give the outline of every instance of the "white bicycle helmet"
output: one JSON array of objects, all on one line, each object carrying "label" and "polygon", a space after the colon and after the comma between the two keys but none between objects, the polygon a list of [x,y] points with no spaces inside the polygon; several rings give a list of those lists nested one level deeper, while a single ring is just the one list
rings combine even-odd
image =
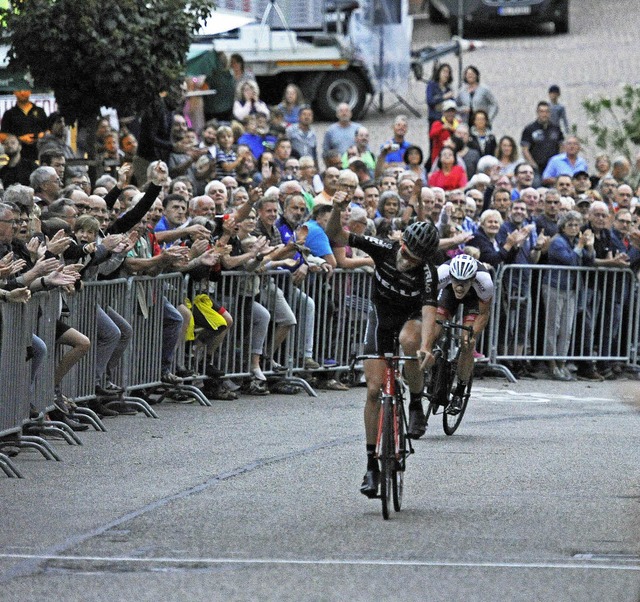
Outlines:
[{"label": "white bicycle helmet", "polygon": [[478,261],[470,255],[462,254],[453,258],[450,263],[449,270],[450,277],[456,280],[463,281],[472,279],[476,275],[478,268]]}]

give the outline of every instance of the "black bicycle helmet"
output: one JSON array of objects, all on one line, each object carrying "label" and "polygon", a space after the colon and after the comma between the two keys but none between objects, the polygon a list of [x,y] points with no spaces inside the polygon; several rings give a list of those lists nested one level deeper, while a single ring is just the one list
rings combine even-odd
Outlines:
[{"label": "black bicycle helmet", "polygon": [[439,241],[439,236],[436,228],[431,222],[416,222],[405,228],[402,238],[409,251],[416,256],[421,258],[426,261],[432,259],[438,249]]}]

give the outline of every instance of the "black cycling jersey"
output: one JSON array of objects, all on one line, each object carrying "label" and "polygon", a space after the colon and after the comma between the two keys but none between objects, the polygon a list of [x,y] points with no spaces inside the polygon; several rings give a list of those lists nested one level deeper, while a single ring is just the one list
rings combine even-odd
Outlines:
[{"label": "black cycling jersey", "polygon": [[361,236],[350,233],[348,245],[361,249],[371,256],[375,265],[372,300],[373,303],[391,311],[397,311],[408,316],[419,310],[424,306],[437,306],[437,272],[435,266],[430,263],[418,266],[405,272],[399,271],[396,266],[396,258],[401,243],[384,241],[370,236]]}]

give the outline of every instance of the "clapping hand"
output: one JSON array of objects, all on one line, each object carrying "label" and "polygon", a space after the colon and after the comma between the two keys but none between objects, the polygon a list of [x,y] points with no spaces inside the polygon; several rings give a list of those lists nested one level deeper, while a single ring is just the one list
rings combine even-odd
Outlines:
[{"label": "clapping hand", "polygon": [[595,237],[591,229],[587,229],[582,232],[579,239],[580,243],[585,247],[592,247],[595,241]]},{"label": "clapping hand", "polygon": [[198,257],[204,254],[208,249],[209,241],[205,239],[199,239],[192,243],[190,253],[192,258]]},{"label": "clapping hand", "polygon": [[6,299],[8,302],[25,303],[31,298],[31,293],[29,289],[25,287],[21,287],[8,292]]},{"label": "clapping hand", "polygon": [[59,255],[65,251],[72,243],[72,238],[67,236],[64,231],[65,230],[59,229],[51,239],[45,237],[46,250],[47,250],[53,255]]},{"label": "clapping hand", "polygon": [[54,271],[59,267],[59,263],[58,259],[54,258],[46,258],[42,257],[36,261],[33,269],[35,273],[36,278],[48,275]]},{"label": "clapping hand", "polygon": [[5,279],[14,274],[19,272],[26,267],[26,261],[22,259],[14,260],[13,258],[14,256],[12,251],[6,255],[0,261],[0,279]]}]

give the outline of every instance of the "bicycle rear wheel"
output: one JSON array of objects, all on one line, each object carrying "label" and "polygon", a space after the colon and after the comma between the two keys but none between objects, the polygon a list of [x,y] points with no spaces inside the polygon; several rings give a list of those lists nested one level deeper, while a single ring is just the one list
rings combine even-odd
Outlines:
[{"label": "bicycle rear wheel", "polygon": [[391,504],[395,467],[394,431],[393,422],[393,402],[391,396],[385,395],[382,399],[382,408],[383,414],[380,447],[380,493],[382,505],[382,515],[385,520],[389,519],[389,515]]},{"label": "bicycle rear wheel", "polygon": [[403,492],[404,474],[406,463],[406,456],[405,421],[403,399],[401,395],[397,395],[396,398],[395,412],[394,412],[397,425],[398,439],[399,455],[394,464],[394,469],[392,485],[393,493],[393,505],[396,512],[401,510]]},{"label": "bicycle rear wheel", "polygon": [[[461,423],[467,407],[473,380],[473,376],[471,376],[465,390],[463,397],[461,410],[458,414],[454,415],[447,414],[446,410],[443,414],[443,429],[446,435],[450,436],[453,435]],[[451,390],[453,387],[453,379],[452,377],[448,397],[450,401],[451,395]]]}]

